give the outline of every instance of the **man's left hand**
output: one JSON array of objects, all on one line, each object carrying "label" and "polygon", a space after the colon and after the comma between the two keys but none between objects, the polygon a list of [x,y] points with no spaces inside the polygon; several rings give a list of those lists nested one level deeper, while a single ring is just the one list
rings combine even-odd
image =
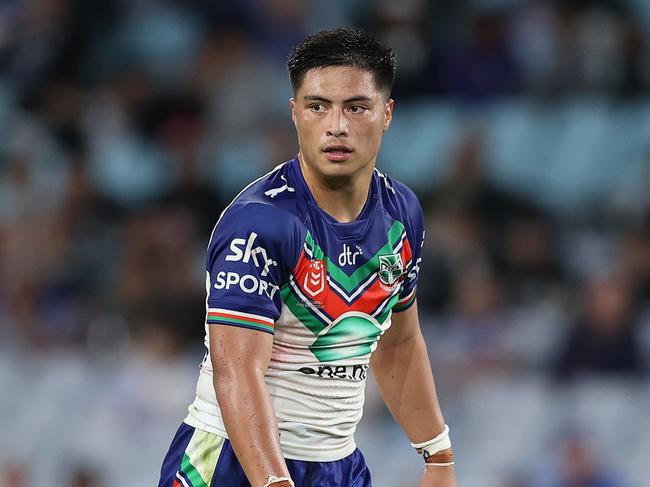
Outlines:
[{"label": "man's left hand", "polygon": [[455,472],[453,467],[434,467],[426,470],[420,484],[420,487],[457,487]]}]

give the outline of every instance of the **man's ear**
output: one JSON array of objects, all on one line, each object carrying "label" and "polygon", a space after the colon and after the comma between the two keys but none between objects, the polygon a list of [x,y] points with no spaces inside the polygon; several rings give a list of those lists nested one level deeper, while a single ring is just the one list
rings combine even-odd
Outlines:
[{"label": "man's ear", "polygon": [[394,100],[392,99],[388,99],[385,105],[385,110],[384,114],[385,118],[383,130],[384,132],[387,131],[392,121],[392,118],[394,106]]},{"label": "man's ear", "polygon": [[292,96],[289,100],[289,102],[291,113],[291,118],[294,124],[295,126],[296,124],[296,117],[295,110],[296,106],[295,104],[295,100]]}]

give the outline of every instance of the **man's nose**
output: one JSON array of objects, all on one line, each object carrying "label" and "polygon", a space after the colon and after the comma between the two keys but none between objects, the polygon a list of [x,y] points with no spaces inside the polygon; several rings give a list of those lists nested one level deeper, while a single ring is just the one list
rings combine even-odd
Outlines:
[{"label": "man's nose", "polygon": [[332,110],[330,113],[329,122],[329,126],[327,132],[328,136],[336,137],[347,136],[348,134],[348,122],[342,110]]}]

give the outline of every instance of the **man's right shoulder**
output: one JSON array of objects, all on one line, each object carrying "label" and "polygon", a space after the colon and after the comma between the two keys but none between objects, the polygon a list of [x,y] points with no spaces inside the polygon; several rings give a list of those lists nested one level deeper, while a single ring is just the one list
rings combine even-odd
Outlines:
[{"label": "man's right shoulder", "polygon": [[296,189],[289,183],[289,163],[286,162],[277,166],[270,172],[250,183],[237,195],[223,213],[222,218],[228,214],[235,214],[239,217],[245,217],[256,218],[259,211],[265,216],[272,214],[278,218],[290,218],[291,214],[295,214],[297,209]]},{"label": "man's right shoulder", "polygon": [[244,188],[225,209],[222,213],[213,232],[213,238],[225,233],[229,234],[236,229],[240,231],[254,231],[273,240],[280,239],[286,239],[287,232],[301,226],[295,190],[288,181],[288,162],[278,166],[270,172],[254,181]]},{"label": "man's right shoulder", "polygon": [[300,221],[298,215],[288,209],[282,207],[271,203],[257,200],[248,200],[242,199],[236,201],[224,211],[217,224],[215,229],[217,232],[222,231],[224,227],[235,228],[243,228],[258,229],[268,235],[277,233],[281,234],[286,232],[289,227],[300,226]]}]

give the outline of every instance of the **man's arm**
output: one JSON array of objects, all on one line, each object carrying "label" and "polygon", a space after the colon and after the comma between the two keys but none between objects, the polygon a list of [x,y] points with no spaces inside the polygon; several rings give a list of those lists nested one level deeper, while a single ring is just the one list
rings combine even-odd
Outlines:
[{"label": "man's arm", "polygon": [[[277,422],[270,397],[263,379],[271,357],[273,335],[263,332],[228,326],[212,325],[209,330],[211,359],[214,373],[213,382],[226,429],[235,453],[252,487],[260,487],[266,484],[269,477],[289,477],[289,473],[281,451]],[[278,487],[291,485],[286,482],[271,484]]]},{"label": "man's arm", "polygon": [[[371,356],[372,371],[384,401],[392,415],[404,431],[412,443],[422,443],[431,440],[444,430],[445,424],[438,400],[425,342],[420,330],[416,302],[410,307],[406,311],[392,314],[392,325],[379,341],[378,346]],[[457,485],[454,466],[427,468],[421,485],[435,487],[453,487]]]}]

